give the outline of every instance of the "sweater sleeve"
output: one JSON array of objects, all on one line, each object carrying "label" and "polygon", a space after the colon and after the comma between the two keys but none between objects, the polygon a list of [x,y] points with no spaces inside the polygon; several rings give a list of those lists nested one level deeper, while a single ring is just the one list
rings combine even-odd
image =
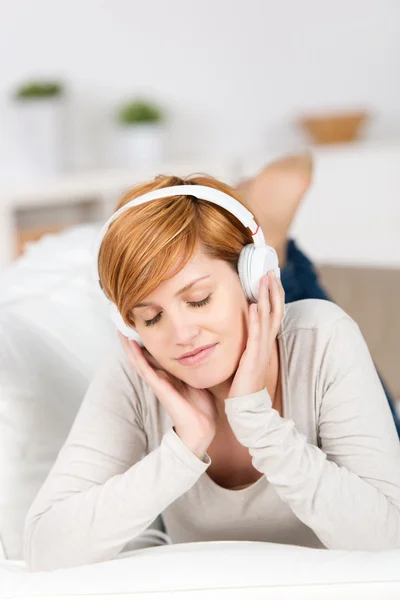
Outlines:
[{"label": "sweater sleeve", "polygon": [[25,523],[24,538],[24,555],[29,570],[34,571],[70,567],[113,559],[127,543],[141,534],[167,506],[193,486],[212,461],[207,454],[201,460],[189,450],[172,428],[165,433],[159,447],[146,455],[147,441],[139,402],[140,384],[136,390],[117,360],[113,366],[102,365],[89,387],[68,437],[53,467],[28,512]]},{"label": "sweater sleeve", "polygon": [[365,341],[356,323],[348,316],[336,321],[331,331],[321,360],[318,386],[321,400],[318,428],[321,448],[307,442],[305,436],[297,430],[293,420],[281,417],[272,407],[271,399],[266,388],[247,396],[232,398],[225,400],[225,410],[232,429],[240,443],[249,449],[254,467],[266,476],[282,500],[288,504],[299,519],[311,528],[327,548],[345,550],[379,550],[400,548],[400,446],[392,416],[382,387]]}]

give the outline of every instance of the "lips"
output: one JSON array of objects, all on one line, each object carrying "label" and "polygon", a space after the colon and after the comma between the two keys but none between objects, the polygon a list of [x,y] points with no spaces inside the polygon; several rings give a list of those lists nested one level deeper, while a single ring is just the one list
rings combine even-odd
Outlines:
[{"label": "lips", "polygon": [[182,358],[177,359],[180,364],[184,366],[190,367],[198,365],[208,361],[218,345],[217,342],[216,344],[210,345],[199,350],[196,354]]},{"label": "lips", "polygon": [[188,353],[180,356],[179,358],[178,356],[178,360],[192,356],[194,356],[200,352],[201,351],[210,348],[210,347],[216,345],[214,344],[209,344],[211,345],[207,345],[199,347],[197,350],[192,352],[193,353]]}]

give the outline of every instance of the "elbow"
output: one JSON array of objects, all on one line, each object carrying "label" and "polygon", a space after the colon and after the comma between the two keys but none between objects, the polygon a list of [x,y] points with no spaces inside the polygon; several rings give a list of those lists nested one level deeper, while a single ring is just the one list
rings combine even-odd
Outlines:
[{"label": "elbow", "polygon": [[75,553],[71,552],[71,531],[69,537],[67,532],[56,531],[54,525],[48,520],[48,513],[27,518],[24,529],[23,546],[24,561],[29,572],[50,571],[57,569],[75,566],[79,566],[85,563],[81,558],[77,545]]},{"label": "elbow", "polygon": [[54,535],[49,534],[54,528],[48,519],[50,509],[45,513],[37,515],[28,514],[25,523],[23,537],[23,557],[28,571],[33,572],[54,570],[68,565],[60,561],[60,556],[65,555],[62,549],[64,545],[62,537],[58,532]]},{"label": "elbow", "polygon": [[24,529],[23,552],[26,565],[28,571],[34,572],[77,567],[106,561],[114,559],[123,548],[124,543],[111,544],[108,539],[93,539],[89,532],[84,533],[79,527],[75,528],[67,523],[64,527],[60,526],[60,516],[50,510],[45,513],[27,518]]},{"label": "elbow", "polygon": [[358,523],[358,526],[353,529],[349,527],[340,531],[338,528],[328,536],[318,536],[328,549],[333,550],[377,552],[395,550],[400,550],[400,510],[391,505],[392,510],[382,518],[382,516],[376,520],[370,519]]},{"label": "elbow", "polygon": [[51,556],[51,546],[44,543],[44,552],[41,546],[41,542],[39,532],[37,531],[39,523],[40,517],[36,517],[36,518],[25,522],[23,541],[23,557],[28,571],[33,572],[48,570],[47,564],[48,562],[48,557],[46,554],[46,549]]}]

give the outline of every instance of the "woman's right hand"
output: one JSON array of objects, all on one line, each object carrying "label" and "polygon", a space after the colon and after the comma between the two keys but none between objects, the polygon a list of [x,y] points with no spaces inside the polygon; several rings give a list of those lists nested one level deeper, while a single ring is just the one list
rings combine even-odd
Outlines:
[{"label": "woman's right hand", "polygon": [[187,447],[199,458],[203,457],[215,435],[217,423],[218,413],[212,393],[205,389],[194,388],[163,369],[152,355],[145,348],[141,348],[135,341],[128,340],[122,333],[118,332],[122,344],[126,354],[133,368],[138,374],[152,389],[160,402],[168,412],[174,424],[176,433]]}]

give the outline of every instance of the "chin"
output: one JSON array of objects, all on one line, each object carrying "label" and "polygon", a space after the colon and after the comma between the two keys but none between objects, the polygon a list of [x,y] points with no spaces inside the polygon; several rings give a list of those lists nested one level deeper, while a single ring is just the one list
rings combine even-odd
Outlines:
[{"label": "chin", "polygon": [[203,373],[199,372],[191,374],[186,374],[185,381],[194,388],[199,389],[210,389],[222,384],[232,377],[234,370],[228,367],[223,368],[215,368],[212,366],[207,368],[205,368]]}]

